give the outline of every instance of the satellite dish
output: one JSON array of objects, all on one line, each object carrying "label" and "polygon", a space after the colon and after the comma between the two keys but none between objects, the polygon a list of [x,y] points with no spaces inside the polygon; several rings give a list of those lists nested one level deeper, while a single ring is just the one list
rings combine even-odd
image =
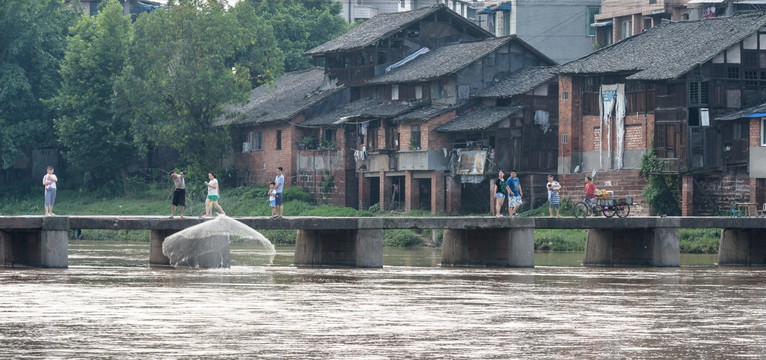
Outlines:
[{"label": "satellite dish", "polygon": [[577,165],[574,170],[573,173],[578,173],[579,171],[579,165]]},{"label": "satellite dish", "polygon": [[596,169],[593,169],[592,173],[591,174],[591,178],[594,178],[597,172]]}]

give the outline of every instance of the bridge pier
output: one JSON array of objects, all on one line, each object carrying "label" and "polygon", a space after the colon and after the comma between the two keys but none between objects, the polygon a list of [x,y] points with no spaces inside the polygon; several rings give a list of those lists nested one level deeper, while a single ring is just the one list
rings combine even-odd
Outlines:
[{"label": "bridge pier", "polygon": [[534,237],[532,228],[515,228],[511,229],[445,229],[442,244],[442,266],[466,267],[473,266],[504,267],[534,267]]},{"label": "bridge pier", "polygon": [[651,228],[649,229],[611,230],[601,229],[588,229],[583,265],[590,266],[639,266],[676,267],[680,266],[680,246],[677,228]]},{"label": "bridge pier", "polygon": [[150,256],[149,260],[150,266],[156,266],[160,267],[165,266],[170,266],[170,261],[168,257],[163,254],[162,250],[162,246],[165,238],[179,231],[174,229],[154,229],[150,231]]},{"label": "bridge pier", "polygon": [[298,230],[297,234],[294,258],[294,266],[333,267],[346,267],[379,268],[383,267],[383,242],[382,229],[360,229],[356,230]]},{"label": "bridge pier", "polygon": [[766,229],[738,229],[724,228],[722,231],[719,245],[718,260],[718,265],[762,266],[766,265]]},{"label": "bridge pier", "polygon": [[0,266],[8,267],[21,266],[52,268],[68,268],[68,241],[67,232],[69,228],[69,219],[65,217],[44,217],[42,223],[42,229],[6,229],[0,233]]}]

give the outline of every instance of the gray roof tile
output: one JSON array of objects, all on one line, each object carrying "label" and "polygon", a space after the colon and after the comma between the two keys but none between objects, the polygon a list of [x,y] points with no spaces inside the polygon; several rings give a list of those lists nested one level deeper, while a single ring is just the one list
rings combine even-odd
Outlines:
[{"label": "gray roof tile", "polygon": [[459,115],[451,121],[437,128],[436,131],[441,132],[464,132],[485,130],[497,123],[523,110],[524,106],[498,107],[479,106],[470,111]]},{"label": "gray roof tile", "polygon": [[419,108],[425,106],[427,102],[417,102],[413,103],[405,102],[396,102],[390,103],[378,100],[366,99],[361,99],[339,107],[326,114],[310,118],[298,125],[304,127],[329,127],[341,125],[352,118],[366,118],[381,117],[388,118],[395,117]]},{"label": "gray roof tile", "polygon": [[542,66],[538,67],[528,67],[514,73],[508,75],[478,93],[476,97],[509,97],[517,95],[524,94],[553,79],[557,76],[556,72],[559,67],[553,66]]},{"label": "gray roof tile", "polygon": [[597,51],[589,55],[561,66],[560,74],[587,74],[633,72],[627,79],[640,80],[658,80],[678,78],[695,67],[708,61],[724,50],[753,34],[766,25],[766,16],[764,12],[700,20],[663,23],[655,27]]},{"label": "gray roof tile", "polygon": [[304,55],[310,56],[365,47],[394,34],[409,25],[439,11],[452,15],[455,21],[460,21],[486,37],[492,37],[493,35],[485,30],[450,10],[443,4],[439,4],[405,12],[387,13],[381,14],[369,19],[353,28],[349,32],[305,52]]},{"label": "gray roof tile", "polygon": [[421,81],[432,79],[456,72],[461,69],[480,59],[501,46],[515,39],[514,35],[509,37],[493,38],[479,41],[460,43],[444,46],[434,49],[387,73],[371,79],[366,83],[375,84]]},{"label": "gray roof tile", "polygon": [[344,87],[326,83],[323,71],[320,67],[308,70],[287,73],[280,77],[272,84],[259,86],[251,91],[249,102],[241,106],[233,106],[227,110],[227,115],[215,122],[219,125],[226,124],[238,125],[249,124],[260,124],[278,121],[288,121],[307,109],[343,89]]}]

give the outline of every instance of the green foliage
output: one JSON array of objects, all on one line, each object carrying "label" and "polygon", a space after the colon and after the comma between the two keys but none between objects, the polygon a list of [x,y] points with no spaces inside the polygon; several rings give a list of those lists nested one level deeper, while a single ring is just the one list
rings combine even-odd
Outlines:
[{"label": "green foliage", "polygon": [[542,250],[565,251],[584,251],[587,233],[587,230],[569,230],[547,229],[536,229],[534,235],[535,249]]},{"label": "green foliage", "polygon": [[60,62],[64,57],[68,29],[77,19],[75,9],[68,7],[60,0],[3,0],[0,6],[0,28],[2,32],[0,39],[0,169],[11,168],[16,158],[27,159],[25,152],[33,148],[54,147],[56,143],[53,128],[53,115],[40,99],[48,99],[54,96],[59,89],[60,79],[58,72]]},{"label": "green foliage", "polygon": [[342,217],[369,217],[373,216],[373,213],[369,211],[362,211],[347,207],[327,206],[322,206],[310,210],[304,211],[300,216],[319,216]]},{"label": "green foliage", "polygon": [[62,86],[58,93],[48,104],[58,111],[55,127],[60,140],[68,149],[64,156],[77,171],[89,174],[95,185],[104,185],[120,176],[125,190],[128,191],[126,167],[138,156],[137,148],[134,143],[128,119],[115,116],[111,106],[114,95],[114,82],[126,65],[132,30],[129,17],[123,16],[123,8],[117,0],[107,1],[97,15],[81,17],[67,42],[66,55],[61,67]]},{"label": "green foliage", "polygon": [[680,192],[680,187],[677,176],[662,174],[665,163],[656,156],[655,152],[652,150],[642,156],[640,175],[649,183],[644,189],[642,194],[645,198],[653,214],[660,214],[676,216],[682,214],[679,206]]},{"label": "green foliage", "polygon": [[262,230],[261,233],[274,244],[296,244],[297,231],[295,230]]},{"label": "green foliage", "polygon": [[391,230],[383,230],[383,242],[385,246],[404,247],[422,246],[424,242],[424,239],[414,231],[409,229],[395,229]]},{"label": "green foliage", "polygon": [[339,15],[343,8],[341,2],[330,0],[314,0],[310,1],[296,0],[251,0],[256,6],[258,15],[264,18],[272,27],[280,48],[284,55],[284,70],[288,72],[312,68],[311,57],[302,56],[304,52],[330,40],[346,32],[349,28],[348,23]]},{"label": "green foliage", "polygon": [[246,66],[262,65],[269,69],[259,79],[266,80],[274,75],[271,60],[255,58],[254,52],[264,54],[271,51],[255,37],[262,32],[240,22],[250,18],[244,6],[230,13],[215,1],[180,0],[165,11],[155,11],[139,16],[133,26],[135,35],[129,54],[129,63],[117,87],[119,113],[131,120],[136,140],[146,148],[154,146],[170,146],[178,150],[186,163],[212,168],[224,151],[230,148],[228,130],[224,127],[213,127],[213,121],[223,114],[223,106],[232,102],[245,101],[251,87],[251,71]]},{"label": "green foliage", "polygon": [[308,203],[314,203],[314,199],[311,194],[309,194],[306,190],[301,187],[295,186],[289,187],[283,187],[283,197],[284,201],[298,201]]},{"label": "green foliage", "polygon": [[718,252],[721,233],[720,229],[680,229],[679,232],[680,252],[683,253],[706,254],[714,254]]}]

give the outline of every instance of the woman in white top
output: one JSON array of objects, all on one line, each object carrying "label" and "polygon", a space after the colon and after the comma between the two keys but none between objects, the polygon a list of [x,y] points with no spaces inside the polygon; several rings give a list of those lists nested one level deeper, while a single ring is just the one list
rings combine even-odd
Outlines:
[{"label": "woman in white top", "polygon": [[217,179],[215,174],[211,172],[208,175],[210,181],[205,183],[208,188],[208,194],[205,202],[205,206],[206,212],[202,217],[212,217],[212,209],[214,205],[217,208],[221,216],[226,214],[218,203],[219,195],[219,188]]}]

